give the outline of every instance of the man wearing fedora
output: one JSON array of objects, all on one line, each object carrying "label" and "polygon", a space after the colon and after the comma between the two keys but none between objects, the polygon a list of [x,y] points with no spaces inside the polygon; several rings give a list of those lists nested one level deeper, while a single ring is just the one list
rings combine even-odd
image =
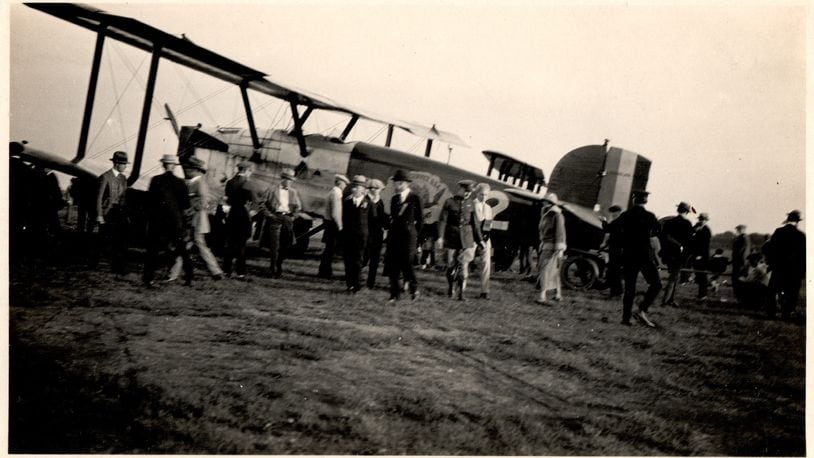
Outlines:
[{"label": "man wearing fedora", "polygon": [[692,265],[695,272],[696,283],[698,284],[698,300],[702,301],[707,299],[707,292],[709,283],[708,279],[707,270],[709,268],[710,246],[712,234],[710,229],[707,224],[709,220],[708,214],[703,212],[699,214],[697,222],[693,228],[693,234],[691,240]]},{"label": "man wearing fedora", "polygon": [[344,190],[350,182],[346,176],[342,174],[336,174],[334,178],[334,185],[327,196],[324,217],[324,232],[323,237],[324,249],[322,254],[318,272],[318,277],[329,279],[333,276],[332,263],[336,248],[336,244],[342,229],[342,203]]},{"label": "man wearing fedora", "polygon": [[474,181],[465,179],[458,182],[459,190],[457,194],[444,202],[438,221],[438,231],[439,237],[437,243],[439,249],[445,250],[447,266],[446,275],[448,283],[447,295],[464,302],[470,263],[475,259],[476,244],[483,248],[483,243],[481,231],[472,200],[470,199],[472,190],[475,185]]},{"label": "man wearing fedora", "polygon": [[355,175],[350,186],[351,193],[342,201],[342,221],[343,229],[341,235],[343,243],[343,257],[345,269],[345,278],[347,290],[352,293],[356,293],[361,288],[361,272],[368,239],[369,227],[369,217],[372,205],[366,194],[367,179],[362,175]]},{"label": "man wearing fedora", "polygon": [[[96,195],[96,221],[99,225],[103,245],[109,248],[113,273],[120,275],[124,274],[126,269],[128,218],[126,205],[127,177],[123,174],[129,163],[127,153],[122,151],[116,151],[110,160],[113,164],[112,168],[104,173],[99,177]],[[93,257],[98,259],[98,254]]]},{"label": "man wearing fedora", "polygon": [[293,221],[295,216],[303,208],[298,192],[290,185],[295,179],[294,170],[285,167],[281,172],[279,184],[269,189],[264,200],[264,211],[269,221],[270,241],[270,265],[272,278],[280,278],[282,274],[282,264],[287,253],[294,241],[293,228]]},{"label": "man wearing fedora", "polygon": [[186,242],[192,242],[187,227],[185,214],[191,207],[186,182],[174,174],[174,169],[179,164],[177,156],[170,154],[164,154],[160,161],[164,169],[164,173],[151,178],[147,194],[147,215],[148,219],[147,248],[143,276],[143,281],[146,286],[151,287],[155,286],[154,279],[155,271],[159,263],[159,254],[164,251],[169,250],[174,260],[179,255],[182,259],[185,276],[185,285],[191,285],[193,273]]},{"label": "man wearing fedora", "polygon": [[385,261],[385,268],[390,280],[390,294],[389,303],[395,303],[399,298],[402,290],[399,280],[402,275],[409,289],[413,301],[417,300],[419,296],[414,268],[417,249],[417,236],[421,229],[423,222],[423,211],[420,198],[412,192],[409,186],[411,180],[403,170],[397,170],[392,179],[394,183],[395,193],[391,199],[390,208],[390,218]]},{"label": "man wearing fedora", "polygon": [[636,285],[638,276],[641,272],[648,286],[638,311],[634,316],[644,324],[650,327],[656,326],[647,316],[648,309],[657,296],[662,286],[654,258],[653,247],[651,239],[658,236],[660,229],[660,225],[654,214],[645,209],[649,193],[645,191],[633,191],[633,205],[618,217],[622,236],[623,274],[624,280],[623,310],[622,325],[629,325],[634,301],[636,294]]},{"label": "man wearing fedora", "polygon": [[662,299],[662,305],[668,305],[677,306],[675,299],[675,294],[680,274],[681,268],[685,261],[686,256],[693,233],[693,228],[688,216],[691,209],[690,205],[685,202],[680,202],[677,206],[677,214],[664,220],[662,224],[660,241],[661,249],[659,254],[662,260],[667,267],[669,275]]},{"label": "man wearing fedora", "polygon": [[368,232],[368,244],[366,260],[364,264],[368,264],[367,288],[374,289],[381,256],[384,230],[388,228],[388,216],[385,212],[384,206],[381,196],[381,191],[384,187],[383,181],[376,179],[370,179],[367,184],[368,196],[371,207],[368,216],[369,227]]},{"label": "man wearing fedora", "polygon": [[224,253],[224,269],[227,275],[231,277],[233,272],[232,268],[234,260],[235,275],[239,280],[246,277],[246,245],[251,233],[251,223],[249,206],[253,203],[253,194],[249,182],[254,165],[248,161],[242,161],[237,165],[238,173],[227,182],[225,188],[225,197],[230,208],[226,221],[226,243]]},{"label": "man wearing fedora", "polygon": [[779,300],[782,319],[789,319],[798,305],[801,282],[805,279],[806,263],[806,245],[805,234],[798,228],[798,224],[802,219],[799,210],[789,212],[783,226],[775,230],[768,242],[768,248],[763,249],[767,256],[769,266],[772,272],[769,285],[772,292],[769,302],[769,315],[774,316],[776,312],[776,301]]},{"label": "man wearing fedora", "polygon": [[[208,246],[205,237],[210,231],[209,210],[211,202],[211,193],[205,179],[207,168],[204,161],[191,155],[183,166],[184,173],[187,178],[188,195],[190,199],[191,209],[188,225],[193,235],[193,241],[212,278],[219,281],[222,277],[223,273],[214,255]],[[170,272],[168,280],[173,282],[180,275],[182,267],[182,258],[178,257]]]}]

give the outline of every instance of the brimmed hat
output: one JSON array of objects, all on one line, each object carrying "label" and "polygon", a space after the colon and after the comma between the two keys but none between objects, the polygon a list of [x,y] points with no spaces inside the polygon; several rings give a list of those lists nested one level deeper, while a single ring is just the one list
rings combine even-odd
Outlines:
[{"label": "brimmed hat", "polygon": [[295,175],[293,170],[289,168],[283,168],[281,172],[280,178],[282,179],[295,180]]},{"label": "brimmed hat", "polygon": [[645,191],[633,191],[632,193],[632,197],[634,201],[634,202],[641,203],[647,203],[648,201],[649,192]]},{"label": "brimmed hat", "polygon": [[178,158],[176,155],[170,154],[164,154],[160,160],[161,163],[178,165],[179,163]]},{"label": "brimmed hat", "polygon": [[361,175],[355,175],[352,181],[352,185],[356,185],[364,187],[367,183],[367,179],[365,176]]},{"label": "brimmed hat", "polygon": [[367,183],[367,188],[370,189],[382,189],[385,187],[382,181],[377,179],[369,179]]},{"label": "brimmed hat", "polygon": [[549,202],[555,205],[559,205],[559,201],[558,196],[554,193],[553,192],[549,192],[544,196],[542,200],[545,201]]},{"label": "brimmed hat", "polygon": [[608,211],[612,213],[619,212],[623,209],[618,205],[611,205],[613,206],[609,207]]},{"label": "brimmed hat", "polygon": [[474,186],[475,186],[475,182],[473,180],[465,179],[457,182],[458,186],[466,190],[467,191],[471,191]]},{"label": "brimmed hat", "polygon": [[334,178],[335,178],[335,182],[337,180],[344,182],[345,184],[349,184],[350,182],[350,181],[345,175],[341,174],[336,174]]},{"label": "brimmed hat", "polygon": [[787,217],[784,223],[791,222],[798,222],[802,221],[801,215],[800,211],[796,210],[793,210],[787,214]]},{"label": "brimmed hat", "polygon": [[700,221],[708,221],[709,219],[709,215],[706,213],[703,212],[699,214],[698,219]]},{"label": "brimmed hat", "polygon": [[252,162],[244,160],[237,164],[237,168],[240,170],[244,170],[252,168],[253,164]]},{"label": "brimmed hat", "polygon": [[129,161],[127,153],[123,151],[116,151],[113,155],[110,160],[114,163],[118,164],[125,163],[125,164],[129,163]]},{"label": "brimmed hat", "polygon": [[394,182],[399,181],[411,182],[412,181],[403,170],[397,170],[393,176],[392,179]]},{"label": "brimmed hat", "polygon": [[746,229],[747,226],[743,224],[738,224],[735,228],[737,229],[735,230]]},{"label": "brimmed hat", "polygon": [[190,157],[185,165],[186,167],[196,169],[206,173],[207,167],[205,162],[199,158],[193,156]]},{"label": "brimmed hat", "polygon": [[684,202],[680,202],[677,206],[677,212],[680,213],[688,213],[691,211],[691,207],[688,203]]}]

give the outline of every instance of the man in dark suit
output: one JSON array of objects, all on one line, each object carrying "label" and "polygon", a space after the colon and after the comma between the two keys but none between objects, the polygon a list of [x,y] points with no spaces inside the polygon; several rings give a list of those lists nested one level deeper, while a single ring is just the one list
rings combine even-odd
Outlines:
[{"label": "man in dark suit", "polygon": [[693,229],[693,234],[691,242],[692,248],[692,266],[695,271],[696,281],[698,285],[698,299],[702,301],[707,298],[707,291],[709,282],[707,274],[711,237],[711,231],[707,225],[709,218],[708,213],[700,213],[696,224]]},{"label": "man in dark suit", "polygon": [[290,186],[295,179],[294,170],[284,168],[280,176],[280,184],[269,189],[264,202],[265,212],[269,222],[270,240],[270,262],[271,274],[273,278],[280,278],[282,274],[282,264],[294,240],[293,227],[293,219],[302,208],[302,204],[297,190]]},{"label": "man in dark suit", "polygon": [[473,261],[475,257],[476,244],[483,248],[482,236],[472,200],[470,198],[472,190],[475,185],[473,180],[462,180],[458,182],[459,190],[458,194],[446,200],[439,217],[439,232],[438,247],[446,251],[446,260],[447,264],[446,275],[448,283],[447,296],[454,297],[461,301],[465,300],[465,291],[468,277],[469,263]]},{"label": "man in dark suit", "polygon": [[342,201],[342,223],[343,229],[341,236],[343,243],[343,257],[345,268],[345,279],[348,292],[355,293],[361,288],[361,271],[368,239],[369,225],[369,216],[372,205],[370,201],[366,196],[366,190],[367,178],[361,175],[356,175],[351,182],[351,193]]},{"label": "man in dark suit", "polygon": [[238,173],[225,184],[225,195],[230,208],[226,221],[226,244],[224,256],[224,270],[227,276],[231,276],[233,259],[235,263],[235,276],[239,279],[244,279],[246,275],[246,244],[251,234],[251,224],[249,207],[252,203],[252,193],[249,183],[253,168],[253,164],[248,161],[242,161],[237,165]]},{"label": "man in dark suit", "polygon": [[390,296],[389,303],[394,303],[399,299],[401,290],[399,279],[402,274],[409,288],[413,301],[418,300],[419,294],[414,269],[417,247],[417,235],[420,231],[423,223],[423,211],[420,199],[416,194],[412,193],[409,187],[410,179],[404,171],[398,169],[393,177],[395,193],[391,200],[390,211],[391,209],[385,266],[390,278]]},{"label": "man in dark suit", "polygon": [[634,191],[633,196],[633,206],[618,217],[622,239],[623,272],[624,280],[623,313],[622,324],[629,325],[636,291],[636,282],[640,271],[648,285],[645,295],[639,306],[639,310],[635,316],[647,326],[655,327],[654,323],[650,321],[646,313],[661,288],[661,283],[656,264],[655,266],[651,238],[658,236],[660,228],[658,221],[654,214],[648,211],[644,207],[647,202],[649,193],[642,191]]},{"label": "man in dark suit", "polygon": [[380,262],[383,239],[383,232],[388,226],[388,216],[385,212],[384,206],[381,196],[381,191],[384,187],[383,181],[376,179],[370,179],[367,184],[368,194],[368,198],[371,206],[368,217],[369,226],[368,235],[367,263],[368,267],[367,287],[371,289],[375,287],[377,273]]},{"label": "man in dark suit", "polygon": [[789,319],[792,313],[798,305],[801,282],[805,279],[806,263],[806,244],[805,235],[797,226],[802,219],[799,211],[795,210],[788,214],[783,226],[775,230],[768,243],[769,248],[765,249],[771,270],[770,287],[773,293],[770,298],[769,311],[771,317],[776,313],[776,304],[775,294],[780,303],[781,315],[783,319]]},{"label": "man in dark suit", "polygon": [[96,199],[96,221],[99,225],[99,230],[102,240],[102,244],[109,248],[112,264],[112,269],[114,273],[121,275],[126,272],[127,239],[128,229],[128,218],[126,204],[127,178],[124,173],[129,162],[126,152],[116,151],[111,159],[113,163],[112,168],[101,175],[98,180]]},{"label": "man in dark suit", "polygon": [[181,255],[185,276],[185,285],[191,285],[193,272],[188,251],[187,243],[191,243],[191,235],[187,229],[187,218],[186,214],[191,207],[187,186],[184,180],[174,175],[173,170],[179,164],[178,159],[175,155],[165,154],[160,161],[164,169],[164,173],[156,176],[151,179],[148,190],[147,203],[148,226],[147,241],[147,250],[143,275],[143,283],[149,287],[154,287],[154,276],[158,261],[159,253],[168,249],[172,254],[172,260]]},{"label": "man in dark suit", "polygon": [[680,202],[677,206],[677,214],[665,220],[662,224],[661,237],[660,236],[661,250],[660,255],[662,260],[667,267],[669,275],[662,299],[662,305],[668,305],[677,306],[675,299],[676,288],[679,281],[680,271],[685,259],[685,253],[689,247],[688,245],[693,234],[692,224],[688,218],[691,207],[685,202]]}]

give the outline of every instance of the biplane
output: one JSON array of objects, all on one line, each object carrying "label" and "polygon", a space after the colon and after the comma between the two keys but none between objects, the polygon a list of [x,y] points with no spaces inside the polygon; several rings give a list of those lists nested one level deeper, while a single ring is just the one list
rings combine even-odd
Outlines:
[{"label": "biplane", "polygon": [[[83,166],[105,39],[118,40],[151,54],[151,59],[129,183],[134,184],[140,177],[158,67],[163,58],[239,87],[248,128],[205,127],[199,124],[179,126],[169,106],[165,104],[167,115],[178,137],[177,153],[182,164],[194,155],[208,163],[207,181],[216,194],[222,195],[226,181],[236,173],[236,164],[247,159],[256,164],[253,177],[259,192],[277,183],[282,168],[294,169],[304,208],[294,225],[300,250],[306,248],[309,237],[320,230],[326,197],[337,173],[378,178],[387,184],[382,194],[386,204],[393,193],[392,174],[401,168],[411,177],[413,190],[423,199],[426,223],[436,222],[444,201],[456,192],[458,180],[467,179],[489,183],[492,189],[487,199],[494,212],[493,236],[497,271],[509,268],[521,241],[536,236],[539,203],[546,184],[543,170],[507,154],[492,150],[482,151],[489,164],[485,176],[440,162],[431,156],[434,143],[467,146],[459,136],[436,127],[380,115],[272,80],[264,73],[202,47],[183,37],[173,35],[134,19],[78,4],[30,3],[30,7],[85,28],[97,34],[77,151],[72,161],[16,141],[10,144],[12,156],[88,180],[96,176]],[[556,192],[564,203],[572,269],[577,275],[568,283],[575,287],[590,286],[601,274],[604,264],[598,252],[603,238],[601,215],[613,203],[627,208],[632,190],[645,190],[650,162],[642,156],[619,148],[608,148],[606,144],[581,147],[567,154],[554,169],[547,191]],[[290,129],[260,129],[256,125],[248,91],[254,91],[286,102],[294,126]],[[305,124],[316,111],[336,112],[349,118],[339,135],[306,134]],[[388,126],[384,145],[347,140],[360,118]],[[424,156],[396,150],[391,143],[394,133],[403,131],[426,141]]]}]

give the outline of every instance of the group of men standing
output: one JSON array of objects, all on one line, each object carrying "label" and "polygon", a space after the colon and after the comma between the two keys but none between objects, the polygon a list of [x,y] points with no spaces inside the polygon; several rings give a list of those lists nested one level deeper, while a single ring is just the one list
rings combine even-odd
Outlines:
[{"label": "group of men standing", "polygon": [[[677,306],[675,295],[677,285],[686,280],[690,270],[694,273],[698,288],[697,299],[706,300],[709,286],[711,230],[708,225],[709,215],[701,212],[695,225],[690,222],[689,214],[693,208],[683,201],[677,205],[677,214],[659,221],[654,214],[644,208],[648,199],[647,192],[634,192],[632,207],[623,213],[617,205],[609,209],[611,216],[605,225],[608,236],[609,261],[607,278],[612,298],[622,292],[622,279],[624,283],[622,324],[628,325],[632,316],[649,326],[655,326],[646,313],[663,287],[657,268],[662,263],[667,267],[668,275],[662,298],[662,305]],[[798,302],[800,284],[805,276],[805,235],[796,227],[801,218],[797,210],[789,213],[783,227],[779,228],[764,246],[763,250],[768,262],[772,280],[769,285],[768,312],[773,317],[775,313],[774,298],[779,299],[783,318],[788,319]],[[747,259],[750,249],[745,225],[739,225],[733,246],[732,279],[736,297],[743,301],[743,278],[748,268]],[[636,281],[640,272],[649,285],[635,315],[632,311],[636,290]]]}]

